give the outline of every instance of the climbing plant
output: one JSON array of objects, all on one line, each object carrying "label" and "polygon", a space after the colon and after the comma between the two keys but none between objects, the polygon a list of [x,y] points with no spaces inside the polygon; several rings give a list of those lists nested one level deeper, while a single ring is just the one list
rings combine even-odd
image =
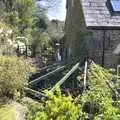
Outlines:
[{"label": "climbing plant", "polygon": [[112,77],[114,76],[110,74],[109,70],[107,70],[101,67],[100,66],[93,63],[90,66],[89,75],[88,73],[89,86],[88,90],[84,92],[82,96],[79,97],[80,102],[79,100],[81,107],[82,105],[82,112],[80,111],[80,118],[83,114],[84,112],[85,118],[83,119],[87,118],[97,120],[119,120],[120,118],[120,108],[116,106],[113,105],[113,93],[107,83],[106,80],[110,80],[111,76]]}]

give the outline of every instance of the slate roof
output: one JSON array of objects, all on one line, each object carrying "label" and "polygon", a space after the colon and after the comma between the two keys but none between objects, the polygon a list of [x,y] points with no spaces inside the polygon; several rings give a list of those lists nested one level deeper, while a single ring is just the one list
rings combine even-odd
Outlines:
[{"label": "slate roof", "polygon": [[86,27],[90,28],[101,29],[120,29],[120,13],[118,14],[111,14],[111,12],[108,6],[107,5],[107,0],[80,0],[82,5],[83,12],[86,25]]}]

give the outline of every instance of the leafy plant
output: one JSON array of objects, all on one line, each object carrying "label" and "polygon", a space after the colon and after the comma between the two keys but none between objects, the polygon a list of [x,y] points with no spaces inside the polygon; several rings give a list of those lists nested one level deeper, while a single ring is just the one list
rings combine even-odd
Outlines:
[{"label": "leafy plant", "polygon": [[30,99],[24,101],[23,102],[27,109],[26,114],[26,120],[35,120],[36,114],[37,112],[41,111],[44,106],[43,105],[43,104]]},{"label": "leafy plant", "polygon": [[106,80],[109,80],[111,75],[112,78],[112,76],[109,71],[99,66],[94,63],[93,62],[90,66],[89,75],[88,73],[89,85],[89,90],[88,90],[84,93],[83,94],[79,99],[80,104],[82,107],[82,112],[86,113],[85,114],[85,116],[84,120],[86,117],[90,118],[90,113],[92,116],[91,120],[92,119],[97,120],[119,120],[120,118],[119,108],[115,106],[113,106],[113,100],[112,98],[113,94],[111,90],[106,82]]},{"label": "leafy plant", "polygon": [[0,96],[6,96],[12,98],[16,95],[17,92],[20,92],[27,83],[28,77],[29,77],[29,73],[32,72],[33,69],[31,69],[35,67],[29,62],[28,62],[21,58],[13,57],[1,56],[0,59]]},{"label": "leafy plant", "polygon": [[50,99],[45,102],[45,106],[43,107],[42,111],[37,112],[36,115],[36,119],[34,120],[77,120],[78,116],[77,117],[78,108],[73,102],[73,100],[71,96],[68,96],[68,97],[64,95],[62,95],[59,87],[57,85],[56,90],[55,96],[54,93],[50,91],[50,92],[47,91],[46,93],[49,97]]},{"label": "leafy plant", "polygon": [[0,22],[0,55],[4,55],[2,54],[7,55],[11,55],[15,54],[15,45],[12,38],[13,34],[13,32],[11,28],[9,27],[10,26],[2,22]]}]

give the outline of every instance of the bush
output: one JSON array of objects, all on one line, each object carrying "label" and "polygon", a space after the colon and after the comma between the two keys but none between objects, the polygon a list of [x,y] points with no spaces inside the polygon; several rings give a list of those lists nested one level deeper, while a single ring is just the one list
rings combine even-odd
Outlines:
[{"label": "bush", "polygon": [[13,40],[15,35],[13,35],[13,30],[8,26],[10,25],[0,22],[0,55],[15,55],[16,54],[15,49],[16,49],[15,46],[14,40]]},{"label": "bush", "polygon": [[16,93],[20,92],[27,83],[27,82],[29,75],[29,73],[33,70],[30,68],[32,68],[30,63],[21,58],[13,57],[1,56],[0,59],[0,96],[6,96],[10,98],[13,98],[16,94]]},{"label": "bush", "polygon": [[114,77],[110,72],[109,70],[105,69],[100,66],[95,64],[96,63],[92,63],[89,68],[88,76],[89,84],[89,90],[87,90],[81,95],[83,96],[79,96],[79,102],[82,109],[82,112],[80,108],[80,119],[84,116],[83,120],[87,118],[90,119],[92,118],[92,120],[119,120],[120,118],[120,112],[119,114],[120,109],[114,105],[113,104],[113,98],[112,100],[113,93],[111,89],[107,83],[106,81],[109,81],[110,83],[110,78]]},{"label": "bush", "polygon": [[35,120],[36,114],[38,112],[42,110],[44,106],[43,107],[43,103],[40,103],[32,99],[28,98],[23,98],[25,99],[22,99],[23,104],[25,105],[27,109],[26,114],[25,120]]},{"label": "bush", "polygon": [[36,117],[36,119],[34,120],[77,120],[78,107],[73,103],[73,100],[71,96],[68,96],[62,95],[59,88],[57,88],[56,95],[52,94],[54,93],[50,91],[51,92],[47,92],[47,94],[50,98],[50,99],[46,101],[45,105],[41,111],[39,112],[37,112]]}]

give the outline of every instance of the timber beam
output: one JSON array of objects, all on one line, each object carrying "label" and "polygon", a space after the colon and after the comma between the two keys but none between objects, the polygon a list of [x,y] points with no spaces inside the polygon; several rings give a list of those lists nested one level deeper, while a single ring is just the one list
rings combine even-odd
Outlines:
[{"label": "timber beam", "polygon": [[80,63],[78,63],[74,66],[73,67],[61,80],[50,90],[52,90],[54,92],[56,88],[56,85],[58,84],[60,86],[73,74],[79,67]]},{"label": "timber beam", "polygon": [[65,64],[64,66],[62,66],[44,75],[28,83],[28,85],[32,85],[36,84],[45,79],[55,74],[56,73],[57,73],[65,69],[66,68]]}]

